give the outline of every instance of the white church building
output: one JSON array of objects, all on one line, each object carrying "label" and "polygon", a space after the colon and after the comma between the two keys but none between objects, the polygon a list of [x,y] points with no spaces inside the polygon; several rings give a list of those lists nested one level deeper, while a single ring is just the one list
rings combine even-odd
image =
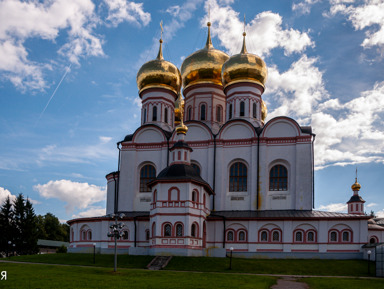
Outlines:
[{"label": "white church building", "polygon": [[310,126],[301,126],[294,120],[283,115],[265,122],[267,110],[263,97],[267,75],[267,67],[259,56],[247,52],[244,32],[242,51],[231,57],[212,46],[209,22],[206,46],[188,56],[183,62],[180,70],[173,64],[163,59],[161,39],[157,58],[144,64],[137,73],[137,83],[142,104],[141,126],[118,143],[119,152],[118,171],[107,174],[107,206],[105,215],[70,220],[70,252],[88,252],[94,245],[99,253],[111,253],[114,247],[114,238],[108,236],[113,215],[122,215],[119,221],[125,224],[122,230],[122,236],[117,242],[119,253],[132,254],[198,256],[224,256],[231,247],[235,256],[244,257],[343,258],[363,258],[365,253],[364,245],[384,242],[384,225],[378,220],[372,219],[364,213],[364,201],[359,194],[360,187],[356,178],[348,205],[348,213],[325,212],[314,210],[314,135]]}]

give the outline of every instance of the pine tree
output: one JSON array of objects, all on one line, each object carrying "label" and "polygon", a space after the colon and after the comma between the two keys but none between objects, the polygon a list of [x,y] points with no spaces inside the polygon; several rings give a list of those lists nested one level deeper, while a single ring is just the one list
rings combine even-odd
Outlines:
[{"label": "pine tree", "polygon": [[23,253],[28,254],[35,254],[39,251],[38,249],[37,242],[38,236],[37,223],[37,219],[31,202],[27,198],[25,205],[25,220],[23,224],[22,225],[22,235],[24,236],[23,241]]},{"label": "pine tree", "polygon": [[3,252],[7,254],[11,248],[10,249],[8,242],[10,241],[13,245],[14,241],[14,214],[11,201],[9,196],[8,196],[2,205],[0,211],[0,233],[1,231],[0,238],[0,252]]},{"label": "pine tree", "polygon": [[15,227],[14,236],[14,241],[16,245],[15,251],[19,254],[23,254],[25,249],[25,247],[23,243],[24,236],[23,235],[23,225],[25,221],[25,200],[23,194],[20,193],[17,197],[13,203],[14,211],[14,229]]}]

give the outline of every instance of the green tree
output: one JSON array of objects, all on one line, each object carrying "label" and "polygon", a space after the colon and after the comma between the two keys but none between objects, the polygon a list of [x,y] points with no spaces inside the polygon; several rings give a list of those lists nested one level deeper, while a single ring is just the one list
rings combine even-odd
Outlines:
[{"label": "green tree", "polygon": [[15,251],[19,254],[23,254],[24,249],[23,240],[23,227],[25,220],[25,200],[23,194],[20,193],[14,201],[13,203],[14,213],[14,229],[15,227],[14,236],[14,242],[16,246]]},{"label": "green tree", "polygon": [[34,254],[38,253],[39,250],[37,245],[38,235],[37,219],[31,202],[30,202],[28,198],[25,203],[25,220],[23,224],[22,223],[23,245],[23,253],[28,254]]},{"label": "green tree", "polygon": [[8,196],[2,205],[0,211],[0,233],[1,231],[0,238],[0,252],[4,252],[6,253],[10,250],[8,242],[14,243],[14,214],[12,204],[9,196]]},{"label": "green tree", "polygon": [[58,218],[51,213],[48,213],[43,216],[38,215],[37,219],[38,233],[39,239],[43,239],[69,242],[69,226],[66,224],[61,224]]}]

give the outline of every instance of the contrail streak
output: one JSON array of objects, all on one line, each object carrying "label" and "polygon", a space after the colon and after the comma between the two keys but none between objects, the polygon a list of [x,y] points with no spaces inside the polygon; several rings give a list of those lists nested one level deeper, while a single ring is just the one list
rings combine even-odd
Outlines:
[{"label": "contrail streak", "polygon": [[62,82],[63,81],[70,70],[72,64],[70,64],[67,68],[65,72],[57,86],[51,96],[43,110],[40,115],[35,124],[35,128],[37,124],[46,110],[47,108],[54,96],[60,86]]}]

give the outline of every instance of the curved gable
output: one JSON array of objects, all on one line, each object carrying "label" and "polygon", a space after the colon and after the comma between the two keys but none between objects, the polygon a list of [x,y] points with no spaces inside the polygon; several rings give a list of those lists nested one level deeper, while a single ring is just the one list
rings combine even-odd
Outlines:
[{"label": "curved gable", "polygon": [[[208,127],[204,124],[196,122],[190,122],[187,124],[188,130],[188,131],[185,137],[185,141],[188,143],[189,142],[202,141],[207,140],[211,140],[212,138],[212,134]],[[176,137],[177,135],[175,132],[172,137],[172,141],[176,141]]]},{"label": "curved gable", "polygon": [[143,126],[145,127],[141,127],[134,133],[133,140],[134,143],[158,143],[166,141],[165,135],[164,134],[161,129],[155,126]]},{"label": "curved gable", "polygon": [[249,123],[245,121],[241,121],[235,120],[236,121],[227,122],[222,128],[219,133],[219,139],[247,139],[257,137],[256,134],[254,127]]},{"label": "curved gable", "polygon": [[297,122],[287,117],[278,117],[269,121],[265,126],[263,130],[262,137],[269,137],[273,138],[280,137],[293,137],[300,136],[301,134],[301,129]]}]

